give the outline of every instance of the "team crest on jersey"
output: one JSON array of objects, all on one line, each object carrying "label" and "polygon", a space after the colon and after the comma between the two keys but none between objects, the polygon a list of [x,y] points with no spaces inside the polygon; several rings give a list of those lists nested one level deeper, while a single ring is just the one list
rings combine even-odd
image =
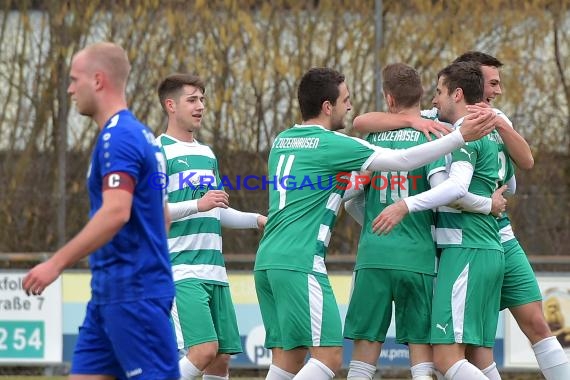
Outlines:
[{"label": "team crest on jersey", "polygon": [[[198,189],[199,188],[202,186],[203,188],[203,181],[201,176],[195,176],[197,177],[192,177],[190,178],[190,182],[193,186],[193,187]],[[201,186],[199,186],[200,184]]]},{"label": "team crest on jersey", "polygon": [[193,191],[192,194],[192,199],[199,199],[203,197],[210,189],[209,187],[202,185],[200,186],[196,186]]}]

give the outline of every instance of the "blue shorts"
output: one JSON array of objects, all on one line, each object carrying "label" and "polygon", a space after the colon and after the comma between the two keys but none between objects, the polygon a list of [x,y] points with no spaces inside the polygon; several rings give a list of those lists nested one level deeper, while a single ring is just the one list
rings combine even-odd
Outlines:
[{"label": "blue shorts", "polygon": [[155,298],[129,302],[98,305],[88,302],[85,320],[79,330],[79,335],[73,356],[71,374],[100,375],[111,375],[118,379],[141,380],[176,380],[180,378],[176,342],[172,325],[169,319],[172,302],[172,298]]}]

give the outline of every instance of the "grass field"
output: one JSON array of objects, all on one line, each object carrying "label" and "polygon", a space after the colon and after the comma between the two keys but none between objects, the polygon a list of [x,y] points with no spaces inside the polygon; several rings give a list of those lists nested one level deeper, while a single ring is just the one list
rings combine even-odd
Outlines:
[{"label": "grass field", "polygon": [[[505,373],[501,374],[502,380],[535,380],[544,379],[541,375],[537,374],[523,373],[514,373]],[[64,376],[0,376],[0,380],[61,380],[65,380],[68,378]],[[232,379],[249,380],[263,380],[263,377],[249,377],[233,376]],[[388,380],[409,379],[409,377],[388,378],[382,377],[382,379]],[[344,377],[336,377],[341,379]]]},{"label": "grass field", "polygon": [[[61,380],[65,380],[68,378],[64,376],[13,376],[0,376],[0,380]],[[545,379],[540,375],[539,375],[508,373],[510,374],[502,374],[501,376],[503,380],[534,380]],[[263,377],[233,377],[234,379],[247,380],[263,380]],[[401,377],[397,379],[384,379],[387,380],[391,380],[406,379],[405,377]]]}]

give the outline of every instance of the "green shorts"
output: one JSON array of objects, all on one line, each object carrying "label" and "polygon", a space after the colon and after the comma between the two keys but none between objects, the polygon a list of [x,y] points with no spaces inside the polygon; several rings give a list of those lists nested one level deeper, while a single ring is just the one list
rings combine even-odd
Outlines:
[{"label": "green shorts", "polygon": [[265,348],[280,348],[288,350],[298,347],[338,346],[343,344],[341,319],[336,301],[328,277],[289,270],[273,269],[269,270],[259,270],[254,272],[256,290],[266,334]]},{"label": "green shorts", "polygon": [[387,331],[391,322],[393,301],[395,306],[396,339],[399,344],[430,344],[430,326],[434,276],[415,272],[389,269],[371,269],[358,269],[354,274],[354,284],[345,321],[344,338],[381,342],[385,341]]},{"label": "green shorts", "polygon": [[448,344],[459,343],[487,347],[493,347],[497,329],[500,300],[500,293],[504,271],[504,253],[500,250],[475,249],[471,248],[445,248],[442,252],[439,264],[439,269],[435,285],[432,309],[431,344]]},{"label": "green shorts", "polygon": [[516,238],[503,243],[505,259],[505,271],[501,295],[501,299],[500,310],[523,305],[542,300],[542,295],[532,268],[524,251]]},{"label": "green shorts", "polygon": [[231,298],[231,294],[228,286],[211,284],[194,280],[176,281],[176,295],[171,314],[179,350],[207,342],[217,341],[219,345],[218,353],[234,354],[243,352],[237,322],[234,306]]}]

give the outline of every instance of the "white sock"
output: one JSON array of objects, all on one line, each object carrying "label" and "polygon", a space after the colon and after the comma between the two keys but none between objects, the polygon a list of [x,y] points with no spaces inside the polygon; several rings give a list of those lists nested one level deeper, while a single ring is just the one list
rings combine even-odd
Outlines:
[{"label": "white sock", "polygon": [[347,375],[347,379],[354,380],[372,380],[376,372],[376,366],[361,361],[351,360],[349,364],[349,370]]},{"label": "white sock", "polygon": [[488,380],[488,378],[476,367],[470,363],[466,359],[462,359],[455,363],[445,374],[445,379],[450,380],[467,380],[465,379],[474,380]]},{"label": "white sock", "polygon": [[202,380],[229,380],[229,374],[224,377],[221,376],[204,374],[202,377]]},{"label": "white sock", "polygon": [[195,368],[194,364],[185,356],[179,360],[179,368],[181,375],[180,380],[194,380],[202,375],[202,371],[200,371],[196,366]]},{"label": "white sock", "polygon": [[562,347],[556,337],[552,336],[544,339],[536,343],[532,346],[535,355],[540,368],[546,380],[563,380],[570,379],[570,364],[566,355]]},{"label": "white sock", "polygon": [[433,362],[423,362],[415,365],[410,368],[413,380],[432,380],[432,376],[435,370]]},{"label": "white sock", "polygon": [[287,372],[280,368],[272,364],[271,364],[268,372],[265,379],[268,380],[291,380],[294,378],[295,374]]},{"label": "white sock", "polygon": [[310,358],[309,360],[295,376],[294,379],[297,380],[328,380],[332,379],[335,375],[333,371],[329,369],[326,365],[314,358]]},{"label": "white sock", "polygon": [[501,380],[501,377],[497,369],[496,363],[494,361],[490,366],[482,370],[483,373],[488,379],[493,380]]}]

